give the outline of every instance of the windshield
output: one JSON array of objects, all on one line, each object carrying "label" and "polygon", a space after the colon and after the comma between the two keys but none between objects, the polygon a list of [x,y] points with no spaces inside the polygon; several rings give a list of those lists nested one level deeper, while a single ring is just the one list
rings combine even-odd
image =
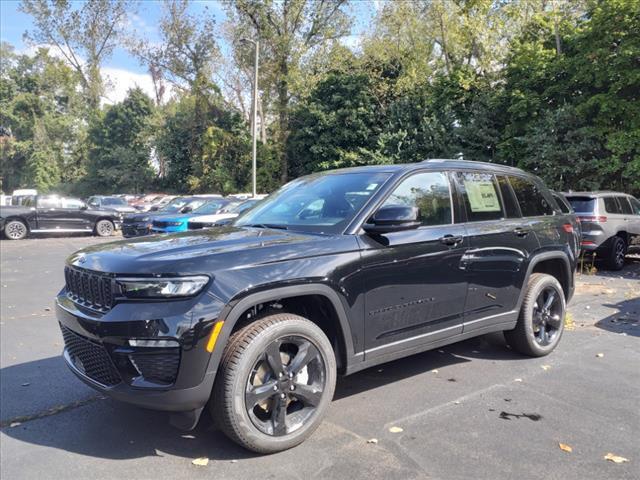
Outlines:
[{"label": "windshield", "polygon": [[169,213],[176,213],[185,206],[189,201],[185,198],[176,198],[172,200],[158,211]]},{"label": "windshield", "polygon": [[225,202],[218,200],[212,201],[207,202],[200,206],[194,209],[193,213],[201,214],[203,215],[214,214],[218,212]]},{"label": "windshield", "polygon": [[239,214],[251,208],[261,201],[257,199],[252,200],[248,200],[244,202],[238,204],[234,204],[231,206],[224,209],[223,213],[235,213]]},{"label": "windshield", "polygon": [[116,197],[107,197],[102,199],[102,205],[109,206],[126,206],[128,205],[126,201],[124,199]]},{"label": "windshield", "polygon": [[596,199],[588,197],[567,197],[567,199],[571,205],[574,211],[580,213],[590,213],[594,212],[596,203]]},{"label": "windshield", "polygon": [[389,177],[388,173],[367,172],[313,175],[295,180],[286,185],[240,217],[235,223],[236,226],[249,226],[278,228],[325,233],[337,233],[343,230],[367,201]]}]

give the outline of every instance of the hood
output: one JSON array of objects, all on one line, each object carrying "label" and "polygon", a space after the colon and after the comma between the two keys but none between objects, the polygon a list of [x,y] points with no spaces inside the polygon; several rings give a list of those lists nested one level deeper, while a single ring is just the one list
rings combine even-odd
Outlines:
[{"label": "hood", "polygon": [[334,253],[330,240],[332,236],[269,229],[228,226],[217,229],[190,231],[169,235],[152,235],[123,241],[94,245],[73,254],[67,260],[68,264],[87,269],[111,273],[128,274],[193,274],[197,272],[209,274],[221,269],[281,261],[313,255]]},{"label": "hood", "polygon": [[133,213],[138,212],[138,210],[131,206],[116,206],[114,207],[109,207],[109,210],[114,210],[121,213]]},{"label": "hood", "polygon": [[171,222],[186,221],[194,215],[188,214],[164,214],[166,215],[157,216],[153,216],[152,220],[161,219],[161,220]]}]

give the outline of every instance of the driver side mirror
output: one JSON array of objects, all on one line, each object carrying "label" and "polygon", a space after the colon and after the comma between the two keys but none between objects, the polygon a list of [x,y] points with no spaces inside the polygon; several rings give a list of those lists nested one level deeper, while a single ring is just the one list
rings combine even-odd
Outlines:
[{"label": "driver side mirror", "polygon": [[419,209],[416,207],[400,205],[388,205],[382,207],[363,225],[363,229],[370,234],[381,234],[407,230],[418,228],[422,224],[418,219],[419,213]]}]

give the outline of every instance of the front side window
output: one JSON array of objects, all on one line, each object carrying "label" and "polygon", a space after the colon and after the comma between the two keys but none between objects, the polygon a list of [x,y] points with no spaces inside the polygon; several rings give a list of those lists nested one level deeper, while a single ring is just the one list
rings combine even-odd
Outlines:
[{"label": "front side window", "polygon": [[235,222],[235,226],[252,226],[260,228],[267,227],[324,233],[339,233],[348,225],[371,197],[389,177],[390,173],[376,172],[354,172],[335,174],[318,174],[300,178],[287,184],[248,211]]},{"label": "front side window", "polygon": [[128,205],[126,201],[122,198],[116,197],[107,197],[102,200],[103,205],[108,206],[126,206]]},{"label": "front side window", "polygon": [[78,209],[83,208],[84,204],[81,200],[72,198],[64,198],[66,199],[62,199],[62,206],[63,208],[72,209]]},{"label": "front side window", "polygon": [[627,197],[617,197],[617,199],[620,205],[623,214],[633,214],[633,210],[629,201]]},{"label": "front side window", "polygon": [[636,215],[640,215],[640,201],[633,197],[628,197],[634,214]]},{"label": "front side window", "polygon": [[218,201],[214,202],[208,202],[194,209],[193,213],[205,215],[214,214],[219,211],[222,206],[223,206],[223,202]]},{"label": "front side window", "polygon": [[418,218],[423,226],[452,224],[452,210],[449,180],[446,175],[440,172],[417,173],[404,180],[400,184],[385,201],[383,206],[401,205],[414,207],[418,208]]},{"label": "front side window", "polygon": [[622,212],[620,207],[615,197],[605,197],[603,198],[605,210],[607,213],[614,214],[621,214]]},{"label": "front side window", "polygon": [[457,174],[459,188],[461,192],[467,213],[467,220],[470,222],[496,220],[503,218],[503,211],[498,191],[499,187],[493,174],[474,172],[461,172]]},{"label": "front side window", "polygon": [[41,208],[61,208],[62,206],[61,200],[59,197],[53,196],[51,197],[42,197],[38,198],[38,207]]},{"label": "front side window", "polygon": [[548,215],[554,215],[554,210],[536,184],[529,180],[524,178],[511,176],[509,180],[517,198],[523,216],[528,217]]}]

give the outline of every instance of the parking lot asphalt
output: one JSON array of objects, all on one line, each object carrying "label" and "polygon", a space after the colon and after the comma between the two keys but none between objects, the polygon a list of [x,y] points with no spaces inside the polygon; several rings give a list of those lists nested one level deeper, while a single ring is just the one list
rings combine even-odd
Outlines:
[{"label": "parking lot asphalt", "polygon": [[[194,432],[183,433],[169,426],[164,413],[143,410],[106,399],[84,385],[69,372],[61,359],[62,340],[53,312],[53,298],[63,283],[64,258],[77,249],[107,240],[88,237],[30,239],[18,242],[0,241],[0,429],[0,475],[1,479],[70,478],[276,478],[280,479],[341,478],[532,479],[640,479],[640,257],[629,257],[623,272],[601,272],[578,276],[576,295],[570,305],[569,326],[557,350],[547,357],[533,359],[514,354],[497,335],[471,340],[375,367],[339,380],[336,395],[324,424],[300,447],[269,456],[253,455],[227,440],[205,416]],[[604,459],[609,452],[629,460],[618,464]],[[210,459],[206,467],[191,464],[197,456]],[[560,448],[560,444],[571,446],[571,453]]]}]

